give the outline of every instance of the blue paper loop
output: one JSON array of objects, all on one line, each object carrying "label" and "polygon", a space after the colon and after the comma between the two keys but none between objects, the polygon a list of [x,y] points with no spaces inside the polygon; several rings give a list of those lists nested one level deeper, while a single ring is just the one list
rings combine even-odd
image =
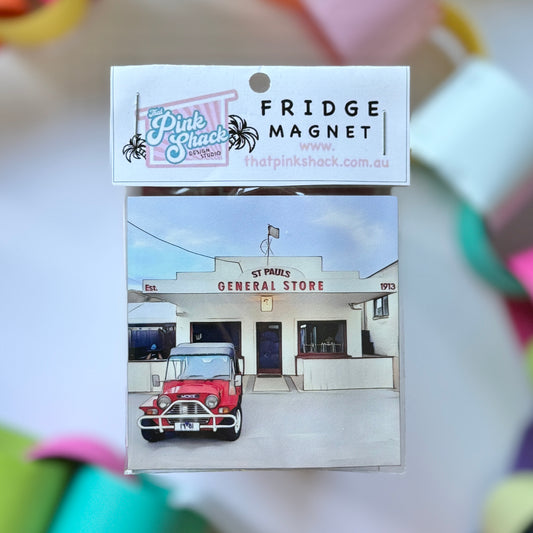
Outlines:
[{"label": "blue paper loop", "polygon": [[85,464],[79,468],[63,498],[52,523],[49,533],[71,533],[77,531],[85,531],[93,533],[140,533],[151,532],[164,533],[169,531],[176,514],[167,504],[168,491],[145,480],[141,484],[137,479],[121,477],[104,470]]}]

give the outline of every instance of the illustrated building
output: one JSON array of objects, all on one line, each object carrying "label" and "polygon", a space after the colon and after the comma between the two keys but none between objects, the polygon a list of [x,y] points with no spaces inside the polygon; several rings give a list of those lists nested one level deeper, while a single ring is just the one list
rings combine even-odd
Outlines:
[{"label": "illustrated building", "polygon": [[212,272],[178,272],[175,279],[144,280],[141,292],[130,292],[128,308],[129,340],[128,382],[131,391],[152,391],[151,374],[164,375],[164,359],[173,345],[182,342],[231,342],[235,345],[243,372],[250,375],[282,375],[299,376],[305,390],[324,390],[366,388],[397,388],[399,367],[398,266],[395,262],[366,278],[361,278],[356,271],[333,272],[323,270],[321,257],[217,257]]}]

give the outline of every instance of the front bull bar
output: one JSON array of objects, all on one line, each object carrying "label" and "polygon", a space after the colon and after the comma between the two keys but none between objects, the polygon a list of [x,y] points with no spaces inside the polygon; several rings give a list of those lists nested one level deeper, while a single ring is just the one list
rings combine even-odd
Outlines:
[{"label": "front bull bar", "polygon": [[[165,411],[159,415],[142,415],[137,421],[138,427],[143,430],[156,430],[162,433],[166,430],[175,430],[175,424],[169,424],[165,420],[177,420],[182,421],[185,419],[190,419],[192,420],[209,417],[211,424],[199,424],[199,429],[209,429],[215,432],[219,429],[229,429],[235,427],[237,421],[235,416],[230,414],[215,414],[201,402],[198,400],[191,400],[178,400],[170,404]],[[187,414],[167,414],[175,408],[187,404],[195,404],[201,408],[202,412]],[[221,424],[216,422],[217,417],[219,419],[232,419],[234,423],[228,424]],[[151,420],[156,424],[152,426],[141,426],[142,420]]]}]

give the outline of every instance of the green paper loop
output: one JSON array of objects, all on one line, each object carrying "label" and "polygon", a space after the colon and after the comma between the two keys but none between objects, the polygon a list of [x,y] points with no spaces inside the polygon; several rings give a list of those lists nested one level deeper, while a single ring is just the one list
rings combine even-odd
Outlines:
[{"label": "green paper loop", "polygon": [[32,439],[0,427],[0,471],[2,475],[2,481],[0,485],[0,532],[46,533],[63,496],[66,491],[74,469],[72,464],[59,460],[32,461],[27,458],[27,454],[34,443]]},{"label": "green paper loop", "polygon": [[526,291],[516,278],[508,271],[491,246],[482,217],[468,205],[463,204],[459,216],[459,239],[464,254],[471,267],[488,283],[500,292],[512,297],[527,297]]},{"label": "green paper loop", "polygon": [[507,479],[496,488],[488,499],[484,515],[483,526],[482,533],[524,533],[529,527],[533,526],[533,474],[529,473],[525,474],[517,474]]}]

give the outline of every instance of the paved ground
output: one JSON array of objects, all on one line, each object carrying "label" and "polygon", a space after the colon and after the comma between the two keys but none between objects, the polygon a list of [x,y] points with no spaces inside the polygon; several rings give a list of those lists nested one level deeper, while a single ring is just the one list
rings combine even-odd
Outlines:
[{"label": "paved ground", "polygon": [[298,468],[328,467],[326,468],[392,466],[400,464],[399,393],[388,390],[356,390],[301,392],[290,378],[286,378],[289,391],[254,392],[254,381],[247,380],[242,404],[243,424],[241,436],[236,442],[219,441],[214,434],[176,434],[161,442],[148,443],[142,437],[136,423],[137,418],[142,414],[138,407],[150,394],[129,393],[128,456],[128,468],[135,471],[156,469],[163,470]]},{"label": "paved ground", "polygon": [[[280,377],[260,377],[253,380],[252,388],[253,392],[289,392],[290,388],[289,385],[291,382],[294,384],[290,378]],[[246,382],[245,383],[245,391],[248,390]]]}]

